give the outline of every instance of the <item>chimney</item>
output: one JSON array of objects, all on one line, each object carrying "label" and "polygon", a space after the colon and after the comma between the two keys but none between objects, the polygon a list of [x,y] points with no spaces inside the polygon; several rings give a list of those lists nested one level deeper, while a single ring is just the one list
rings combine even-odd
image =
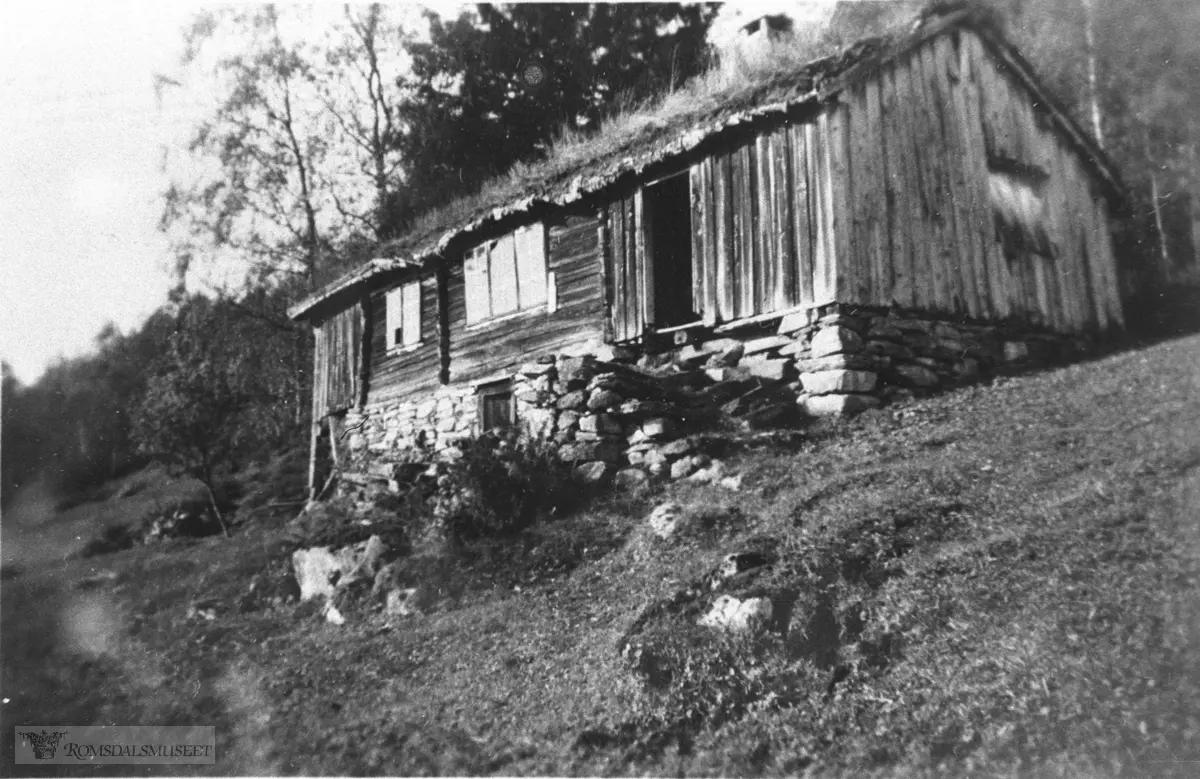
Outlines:
[{"label": "chimney", "polygon": [[748,51],[768,48],[775,41],[789,34],[792,29],[792,19],[785,14],[762,15],[741,26],[739,33],[739,46]]}]

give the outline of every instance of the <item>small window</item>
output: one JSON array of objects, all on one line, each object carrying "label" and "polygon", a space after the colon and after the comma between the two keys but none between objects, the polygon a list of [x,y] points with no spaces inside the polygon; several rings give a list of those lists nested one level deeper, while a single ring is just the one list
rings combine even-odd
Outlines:
[{"label": "small window", "polygon": [[464,259],[464,272],[467,324],[473,324],[519,311],[537,308],[547,304],[549,298],[546,262],[546,233],[544,225],[538,223],[515,231],[498,239],[484,243],[467,252]]},{"label": "small window", "polygon": [[1025,254],[1036,254],[1051,258],[1055,257],[1055,250],[1047,229],[1047,210],[1044,193],[1044,188],[1049,176],[1038,167],[1001,158],[989,158],[989,193],[997,236],[1002,244],[1005,255],[1010,260]]},{"label": "small window", "polygon": [[511,428],[516,422],[515,405],[510,382],[505,381],[491,386],[483,387],[478,390],[479,404],[479,417],[482,432],[486,432]]},{"label": "small window", "polygon": [[413,281],[402,285],[388,292],[385,299],[387,338],[387,349],[417,345],[421,340],[421,282]]}]

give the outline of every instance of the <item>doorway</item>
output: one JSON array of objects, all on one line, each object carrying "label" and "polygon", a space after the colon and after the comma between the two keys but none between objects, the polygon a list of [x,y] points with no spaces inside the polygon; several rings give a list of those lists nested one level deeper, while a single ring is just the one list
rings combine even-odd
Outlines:
[{"label": "doorway", "polygon": [[689,175],[685,172],[646,186],[643,191],[643,214],[646,245],[653,283],[652,296],[652,328],[661,330],[697,322],[701,317],[693,310],[692,245],[692,232]]}]

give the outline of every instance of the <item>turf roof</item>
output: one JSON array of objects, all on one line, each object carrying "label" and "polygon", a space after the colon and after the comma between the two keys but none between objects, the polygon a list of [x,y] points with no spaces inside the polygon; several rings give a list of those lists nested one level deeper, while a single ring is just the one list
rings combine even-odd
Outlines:
[{"label": "turf roof", "polygon": [[1106,156],[1037,82],[1029,65],[996,28],[988,11],[958,2],[948,11],[926,10],[909,29],[858,41],[836,53],[813,59],[812,53],[829,43],[799,36],[773,43],[753,55],[730,57],[713,69],[661,98],[613,117],[592,135],[577,134],[559,141],[544,160],[518,164],[477,191],[424,214],[405,235],[379,246],[378,254],[387,259],[373,260],[313,294],[290,309],[292,318],[303,318],[318,307],[381,274],[430,263],[443,253],[450,242],[496,222],[544,206],[563,206],[599,192],[653,165],[689,151],[722,131],[800,106],[825,102],[848,86],[869,76],[882,64],[953,28],[976,30],[993,51],[1001,51],[1015,66],[1017,75],[1051,108],[1059,123],[1106,182],[1119,191],[1121,186]]}]

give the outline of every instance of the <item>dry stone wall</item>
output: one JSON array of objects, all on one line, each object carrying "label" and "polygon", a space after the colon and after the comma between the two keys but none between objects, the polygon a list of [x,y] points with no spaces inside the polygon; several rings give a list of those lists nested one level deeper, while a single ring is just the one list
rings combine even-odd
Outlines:
[{"label": "dry stone wall", "polygon": [[[792,424],[802,417],[853,414],[906,398],[976,381],[991,375],[1074,358],[1091,346],[1085,342],[1005,325],[951,322],[883,310],[832,305],[788,315],[769,325],[748,326],[740,332],[710,335],[687,344],[637,353],[632,350],[605,361],[592,356],[534,355],[513,374],[511,387],[517,419],[532,435],[555,442],[563,460],[577,464],[577,474],[585,481],[632,484],[652,477],[699,478],[719,472],[704,433],[716,426],[761,429]],[[397,463],[411,462],[417,452],[431,459],[454,455],[454,442],[479,433],[478,400],[472,387],[447,387],[428,396],[383,404],[346,415],[343,428],[349,435],[350,462],[345,469],[359,474],[358,482],[394,483]]]}]

